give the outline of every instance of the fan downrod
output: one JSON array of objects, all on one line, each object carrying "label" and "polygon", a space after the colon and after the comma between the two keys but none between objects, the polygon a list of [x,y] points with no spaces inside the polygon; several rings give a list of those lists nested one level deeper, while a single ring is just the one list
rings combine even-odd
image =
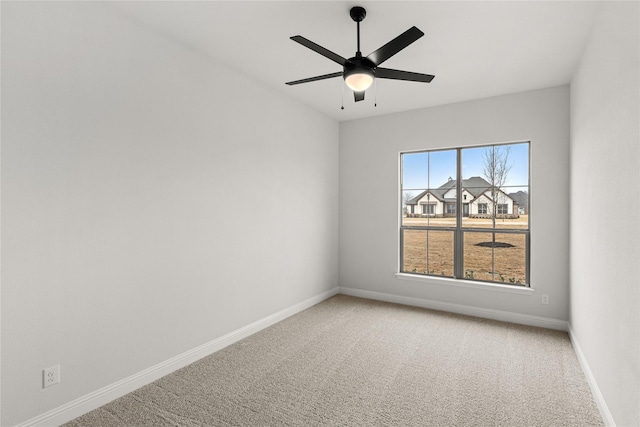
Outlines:
[{"label": "fan downrod", "polygon": [[366,16],[366,10],[362,7],[357,6],[350,9],[350,15],[354,22],[359,22],[363,21]]}]

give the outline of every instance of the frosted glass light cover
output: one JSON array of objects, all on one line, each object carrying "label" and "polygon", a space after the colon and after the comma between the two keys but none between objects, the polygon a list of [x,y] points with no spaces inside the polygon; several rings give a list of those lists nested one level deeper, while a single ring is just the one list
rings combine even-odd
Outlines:
[{"label": "frosted glass light cover", "polygon": [[352,74],[346,77],[345,81],[348,87],[352,90],[358,92],[364,91],[370,87],[373,81],[373,77],[371,75],[362,73],[355,73],[357,74]]}]

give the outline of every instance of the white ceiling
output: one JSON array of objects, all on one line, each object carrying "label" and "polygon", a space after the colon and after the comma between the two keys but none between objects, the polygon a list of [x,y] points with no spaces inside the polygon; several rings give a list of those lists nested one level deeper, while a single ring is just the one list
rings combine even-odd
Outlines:
[{"label": "white ceiling", "polygon": [[[240,1],[113,2],[109,4],[138,21],[189,47],[196,49],[236,70],[286,94],[339,121],[349,120],[396,112],[560,85],[569,83],[587,40],[599,3],[591,1],[470,1],[365,1],[354,2],[336,1]],[[344,86],[344,110],[341,110],[343,83],[341,77],[293,86],[284,85],[288,81],[341,71],[341,66],[290,40],[290,36],[301,35],[346,58],[353,56],[356,49],[356,25],[349,16],[350,8],[357,5],[366,7],[367,15],[361,26],[361,52],[367,55],[414,25],[426,33],[423,37],[384,63],[384,67],[436,75],[430,84],[378,79],[377,84],[367,91],[365,101],[355,104],[352,93]]]}]

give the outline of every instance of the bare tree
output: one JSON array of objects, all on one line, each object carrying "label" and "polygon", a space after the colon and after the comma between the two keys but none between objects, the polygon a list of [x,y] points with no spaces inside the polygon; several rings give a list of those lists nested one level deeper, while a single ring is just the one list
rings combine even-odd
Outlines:
[{"label": "bare tree", "polygon": [[486,148],[483,153],[484,166],[483,171],[484,176],[490,184],[491,206],[489,214],[491,215],[493,226],[495,228],[496,219],[498,211],[498,205],[506,199],[502,188],[505,184],[512,166],[509,161],[509,157],[511,146],[494,146]]}]

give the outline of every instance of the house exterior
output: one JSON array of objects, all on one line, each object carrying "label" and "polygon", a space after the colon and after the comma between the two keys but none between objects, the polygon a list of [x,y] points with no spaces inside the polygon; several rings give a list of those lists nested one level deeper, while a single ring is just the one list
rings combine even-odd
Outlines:
[{"label": "house exterior", "polygon": [[[456,216],[456,180],[450,180],[438,188],[425,190],[406,203],[406,213],[408,217],[451,217]],[[494,207],[494,200],[492,196],[491,184],[479,176],[462,180],[461,186],[462,196],[463,217],[491,218]],[[512,198],[498,188],[495,195],[496,218],[519,218],[519,204]]]},{"label": "house exterior", "polygon": [[519,191],[514,193],[509,193],[509,197],[511,197],[518,205],[518,210],[520,215],[524,215],[529,213],[528,209],[528,205],[529,197],[528,193],[523,191]]}]

